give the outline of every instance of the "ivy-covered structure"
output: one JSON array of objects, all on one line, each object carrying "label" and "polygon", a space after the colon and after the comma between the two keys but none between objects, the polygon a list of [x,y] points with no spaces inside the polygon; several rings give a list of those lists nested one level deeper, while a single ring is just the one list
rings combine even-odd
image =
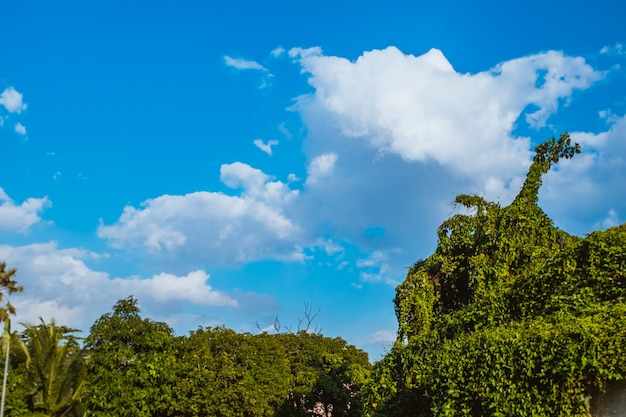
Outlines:
[{"label": "ivy-covered structure", "polygon": [[438,243],[435,253],[411,266],[404,282],[397,287],[394,303],[399,327],[397,341],[387,356],[376,365],[369,394],[369,415],[385,416],[589,416],[593,397],[604,390],[608,381],[626,379],[626,224],[579,238],[559,230],[537,204],[542,178],[559,159],[572,157],[579,152],[578,144],[572,145],[568,133],[539,145],[520,193],[508,207],[502,207],[477,196],[461,195],[455,201],[472,214],[458,214],[445,221],[438,229]]}]

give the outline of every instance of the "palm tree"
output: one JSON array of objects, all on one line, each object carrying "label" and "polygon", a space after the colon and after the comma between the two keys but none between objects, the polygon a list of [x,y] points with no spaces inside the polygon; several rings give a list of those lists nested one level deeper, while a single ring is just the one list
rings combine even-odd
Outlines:
[{"label": "palm tree", "polygon": [[[6,385],[8,373],[9,351],[11,341],[9,316],[15,313],[15,309],[5,297],[3,291],[0,291],[0,322],[4,322],[4,333],[2,339],[3,350],[5,351],[5,363],[3,376],[2,393],[0,407],[0,417],[3,417],[4,413],[5,398],[6,392]],[[17,282],[13,279],[16,273],[15,269],[6,270],[6,263],[2,262],[0,265],[0,289],[5,289],[10,294],[23,291],[23,287],[17,285]]]},{"label": "palm tree", "polygon": [[41,323],[37,325],[25,325],[26,328],[22,335],[30,357],[30,362],[27,368],[27,380],[34,393],[30,399],[31,410],[52,417],[82,416],[85,412],[78,400],[78,396],[85,382],[86,367],[82,351],[77,339],[72,333],[78,331],[64,326],[57,326],[53,319],[48,325],[40,318]]},{"label": "palm tree", "polygon": [[16,273],[15,269],[6,270],[6,263],[2,262],[0,265],[0,322],[3,322],[9,319],[10,315],[15,314],[15,308],[10,304],[6,298],[5,293],[12,294],[23,290],[23,286],[18,286],[16,281],[14,279]]},{"label": "palm tree", "polygon": [[[25,369],[30,365],[30,355],[26,346],[18,331],[10,332],[10,319],[4,322],[4,333],[2,337],[2,346],[5,358],[3,383],[2,388],[2,403],[0,407],[0,417],[3,417],[5,413],[5,399],[9,399],[8,403],[9,415],[14,415],[16,410],[18,415],[26,409],[26,405],[25,401],[27,397],[28,388],[24,383]],[[7,386],[7,380],[11,381],[9,389]]]}]

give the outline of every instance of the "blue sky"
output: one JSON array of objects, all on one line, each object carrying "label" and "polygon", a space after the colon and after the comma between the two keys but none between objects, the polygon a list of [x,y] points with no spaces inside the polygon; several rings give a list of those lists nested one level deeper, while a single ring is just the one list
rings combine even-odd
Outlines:
[{"label": "blue sky", "polygon": [[536,144],[568,130],[584,152],[546,176],[539,203],[559,227],[577,235],[622,223],[626,217],[626,45],[625,7],[618,1],[575,2],[375,2],[371,1],[259,2],[121,2],[27,1],[4,2],[0,9],[3,39],[0,66],[0,259],[17,268],[24,293],[10,297],[18,310],[17,321],[35,321],[38,316],[85,330],[118,299],[135,294],[147,316],[170,323],[180,335],[198,326],[223,325],[252,333],[271,325],[277,315],[283,328],[296,328],[306,303],[321,311],[315,322],[328,336],[341,336],[378,359],[394,338],[395,326],[392,298],[409,265],[433,252],[437,225],[456,211],[450,202],[460,193],[477,193],[506,205],[518,191]]}]

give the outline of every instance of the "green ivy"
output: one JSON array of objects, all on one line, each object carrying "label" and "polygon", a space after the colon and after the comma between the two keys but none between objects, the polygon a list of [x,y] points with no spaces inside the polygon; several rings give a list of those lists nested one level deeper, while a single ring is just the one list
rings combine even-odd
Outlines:
[{"label": "green ivy", "polygon": [[588,416],[590,408],[590,399],[605,387],[606,381],[626,378],[626,302],[626,224],[580,238],[559,230],[537,204],[543,174],[562,158],[571,158],[580,151],[578,144],[572,145],[568,133],[538,146],[523,187],[510,206],[503,207],[476,196],[461,195],[455,199],[468,213],[454,215],[438,228],[438,247],[429,258],[419,261],[410,269],[404,282],[397,287],[394,303],[399,326],[397,342],[388,355],[374,367],[372,383],[368,390],[368,414],[383,416]]}]

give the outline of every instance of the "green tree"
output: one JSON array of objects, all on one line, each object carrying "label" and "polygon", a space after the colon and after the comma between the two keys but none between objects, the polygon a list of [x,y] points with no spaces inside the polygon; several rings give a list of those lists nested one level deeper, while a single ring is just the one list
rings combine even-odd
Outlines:
[{"label": "green tree", "polygon": [[398,339],[391,352],[376,365],[369,393],[369,413],[390,416],[588,416],[590,397],[609,380],[626,378],[626,364],[622,359],[626,353],[626,276],[626,225],[593,233],[582,239],[557,229],[537,204],[542,175],[562,158],[570,158],[579,152],[579,145],[572,145],[567,133],[538,146],[521,191],[511,204],[504,208],[476,196],[461,195],[455,200],[472,214],[458,214],[445,221],[438,229],[438,244],[434,254],[411,267],[404,282],[398,286],[394,303],[399,326]]},{"label": "green tree", "polygon": [[290,369],[288,398],[277,415],[290,417],[315,415],[324,416],[361,416],[363,409],[361,390],[368,379],[371,367],[366,353],[347,343],[342,338],[329,338],[316,333],[299,332],[275,335],[285,350]]},{"label": "green tree", "polygon": [[[261,334],[238,333],[223,327],[208,327],[193,331],[188,337],[178,338],[176,387],[173,392],[174,415],[235,417],[240,416],[308,416],[312,415],[359,416],[361,409],[360,390],[367,378],[371,367],[366,354],[338,338],[329,338],[302,330],[297,333]],[[310,328],[308,320],[304,328]]]},{"label": "green tree", "polygon": [[233,417],[238,416],[272,416],[281,405],[287,395],[289,384],[289,368],[285,353],[275,337],[268,335],[252,335],[248,333],[239,333],[223,327],[207,327],[191,332],[188,338],[180,338],[181,345],[177,378],[178,383],[175,392],[176,415]]},{"label": "green tree", "polygon": [[142,318],[135,298],[129,297],[116,302],[112,312],[101,316],[92,326],[84,347],[88,359],[87,382],[82,398],[91,416],[100,416],[157,417],[170,415],[172,392],[175,382],[175,358],[173,349],[175,341],[172,330],[167,324]]}]

